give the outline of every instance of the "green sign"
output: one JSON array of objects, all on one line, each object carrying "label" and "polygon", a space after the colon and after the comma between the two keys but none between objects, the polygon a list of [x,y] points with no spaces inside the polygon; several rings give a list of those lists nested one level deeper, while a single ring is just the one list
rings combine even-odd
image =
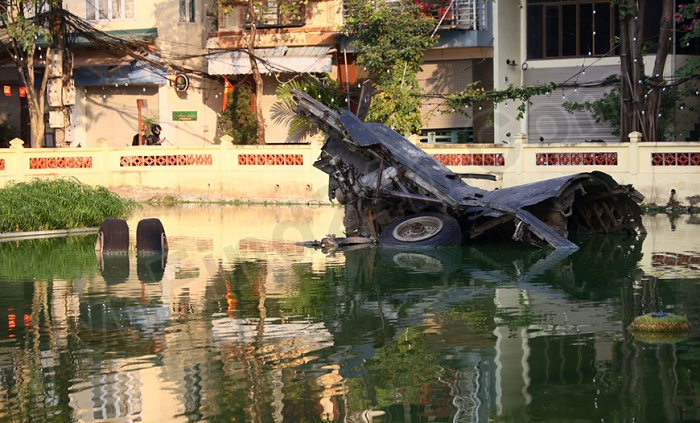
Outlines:
[{"label": "green sign", "polygon": [[173,111],[172,114],[172,120],[175,121],[196,121],[197,119],[197,112],[195,111]]}]

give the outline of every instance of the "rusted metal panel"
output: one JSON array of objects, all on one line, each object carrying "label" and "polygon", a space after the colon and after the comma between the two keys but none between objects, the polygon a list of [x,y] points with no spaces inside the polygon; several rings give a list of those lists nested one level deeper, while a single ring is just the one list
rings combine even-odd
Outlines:
[{"label": "rusted metal panel", "polygon": [[[489,192],[466,184],[462,178],[396,132],[378,123],[366,123],[347,110],[332,110],[305,94],[294,91],[298,114],[329,135],[314,166],[329,175],[329,199],[336,200],[345,206],[344,223],[348,237],[341,244],[351,244],[368,238],[386,245],[405,247],[435,247],[457,242],[475,242],[479,240],[516,241],[535,246],[567,250],[579,248],[567,238],[570,233],[644,233],[639,204],[644,197],[630,185],[620,186],[607,174],[600,172],[581,173]],[[412,229],[399,236],[393,236],[385,232],[404,223]],[[440,234],[441,228],[459,228],[461,235]]]}]

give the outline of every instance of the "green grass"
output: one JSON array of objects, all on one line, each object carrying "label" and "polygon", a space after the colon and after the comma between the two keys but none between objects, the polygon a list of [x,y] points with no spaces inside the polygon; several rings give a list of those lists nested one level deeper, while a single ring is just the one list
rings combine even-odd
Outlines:
[{"label": "green grass", "polygon": [[84,184],[72,177],[53,180],[36,179],[30,182],[10,182],[0,190],[0,233],[15,232],[22,232],[91,227],[99,227],[107,217],[126,219],[141,207],[136,201],[125,199],[103,187],[94,187]]},{"label": "green grass", "polygon": [[686,317],[673,314],[657,314],[652,313],[636,317],[630,327],[635,332],[662,332],[666,333],[675,332],[685,332],[690,331],[691,327]]}]

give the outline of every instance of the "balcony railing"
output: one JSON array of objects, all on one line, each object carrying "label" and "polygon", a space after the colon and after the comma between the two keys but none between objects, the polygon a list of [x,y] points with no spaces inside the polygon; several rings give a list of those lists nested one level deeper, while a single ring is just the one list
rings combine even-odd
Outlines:
[{"label": "balcony railing", "polygon": [[[301,26],[305,25],[306,12],[305,5],[295,1],[280,1],[268,0],[266,5],[256,11],[258,20],[257,27],[262,28],[287,27]],[[245,26],[250,27],[250,17],[246,14]]]},{"label": "balcony railing", "polygon": [[[468,30],[487,30],[486,7],[482,0],[418,0],[421,8],[424,12],[434,17],[439,22],[439,29],[443,30],[447,29]],[[347,18],[348,9],[344,7],[343,14],[343,19]],[[388,4],[397,3],[401,0],[385,0]]]},{"label": "balcony railing", "polygon": [[462,30],[486,30],[486,16],[484,3],[480,0],[451,0],[439,5],[435,4],[429,5],[429,12],[439,23],[441,29],[445,29],[452,28]]}]

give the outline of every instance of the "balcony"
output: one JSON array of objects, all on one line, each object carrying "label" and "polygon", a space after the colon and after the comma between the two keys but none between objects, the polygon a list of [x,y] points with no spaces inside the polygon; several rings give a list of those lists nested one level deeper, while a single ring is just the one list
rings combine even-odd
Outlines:
[{"label": "balcony", "polygon": [[439,30],[453,29],[462,30],[486,30],[486,16],[484,4],[481,0],[447,0],[428,3],[420,3],[426,13],[430,13],[439,23]]},{"label": "balcony", "polygon": [[[294,1],[271,1],[267,0],[267,5],[257,9],[257,20],[258,18],[257,28],[301,27],[305,25],[306,11],[305,5]],[[246,12],[245,27],[250,28],[250,18]]]},{"label": "balcony", "polygon": [[[306,25],[306,5],[293,0],[265,0],[262,6],[256,6],[257,24],[257,29],[264,29],[294,27],[301,27]],[[223,2],[217,14],[213,14],[217,19],[212,32],[216,32],[239,31],[250,28],[251,21],[248,12],[248,6],[246,2],[238,1],[233,2]]]},{"label": "balcony", "polygon": [[[482,0],[416,0],[416,4],[418,4],[423,12],[430,15],[438,21],[439,25],[439,30],[487,30],[486,7]],[[400,0],[384,0],[388,3],[395,3],[398,5]],[[347,8],[344,8],[342,17],[347,18]]]}]

